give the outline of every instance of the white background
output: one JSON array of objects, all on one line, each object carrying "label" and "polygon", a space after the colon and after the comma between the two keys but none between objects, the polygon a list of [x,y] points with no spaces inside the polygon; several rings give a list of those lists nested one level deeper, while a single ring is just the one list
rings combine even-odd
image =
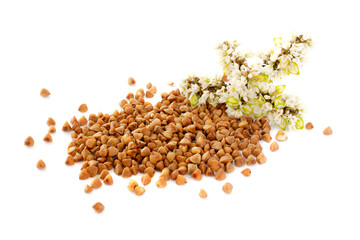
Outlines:
[{"label": "white background", "polygon": [[[182,1],[175,3],[168,1],[64,1],[10,1],[0,1],[0,73],[1,141],[0,239],[141,239],[360,239],[359,183],[360,179],[358,92],[359,88],[359,50],[358,9],[353,1]],[[272,45],[272,37],[289,34],[293,31],[311,34],[315,44],[300,75],[286,79],[287,91],[297,93],[308,107],[305,122],[312,121],[315,127],[311,132],[306,130],[289,132],[289,141],[280,144],[280,151],[270,153],[268,144],[262,144],[269,161],[265,165],[252,167],[252,177],[244,178],[239,167],[222,182],[205,177],[199,182],[189,179],[185,186],[178,186],[170,181],[165,189],[156,188],[153,180],[142,197],[137,197],[126,189],[129,179],[124,179],[114,174],[114,186],[104,186],[88,195],[83,192],[84,187],[90,180],[78,181],[79,165],[69,167],[64,164],[70,136],[60,130],[63,123],[74,115],[81,116],[77,109],[81,103],[87,103],[89,110],[87,114],[101,112],[110,113],[119,108],[118,103],[127,93],[152,82],[160,92],[173,89],[165,84],[170,81],[177,83],[191,73],[211,75],[222,71],[214,47],[222,41],[238,39],[246,49],[265,49]],[[57,123],[58,132],[53,135],[53,143],[44,143],[42,139],[48,129],[45,121],[52,116]],[[106,206],[103,214],[96,214],[91,207],[98,200]],[[231,195],[224,194],[221,188],[226,181],[235,186]],[[22,144],[29,134],[35,138],[35,146],[29,149]],[[41,88],[48,88],[52,95],[46,100],[38,95]],[[43,159],[48,167],[41,172],[35,166],[38,159]],[[331,136],[324,136],[321,131],[330,125],[335,133]],[[208,192],[208,199],[202,199],[197,195],[201,187]],[[136,87],[127,86],[128,76],[133,76],[137,82]],[[133,178],[140,183],[140,174]],[[159,93],[153,101],[160,99]]]}]

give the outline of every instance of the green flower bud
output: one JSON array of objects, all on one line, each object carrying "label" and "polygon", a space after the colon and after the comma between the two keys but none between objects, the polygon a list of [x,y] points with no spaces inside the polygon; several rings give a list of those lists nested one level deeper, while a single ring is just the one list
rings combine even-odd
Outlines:
[{"label": "green flower bud", "polygon": [[238,99],[234,97],[230,97],[226,100],[226,104],[230,107],[234,109],[238,108],[240,104],[240,103],[239,99]]},{"label": "green flower bud", "polygon": [[192,93],[189,98],[189,103],[190,101],[191,106],[194,106],[198,104],[199,100],[199,96],[197,94],[193,93]]},{"label": "green flower bud", "polygon": [[285,71],[286,72],[290,74],[299,75],[299,69],[298,65],[294,62],[289,62],[291,63],[287,65]]},{"label": "green flower bud", "polygon": [[296,123],[295,124],[296,129],[303,129],[304,127],[304,122],[302,118],[300,117],[298,117],[298,119]]},{"label": "green flower bud", "polygon": [[287,126],[287,120],[283,117],[282,116],[280,124],[278,124],[279,128],[282,128],[280,129],[285,130]]},{"label": "green flower bud", "polygon": [[278,109],[285,106],[285,102],[278,97],[276,99],[275,97],[274,105],[275,109]]},{"label": "green flower bud", "polygon": [[248,105],[242,105],[241,108],[242,113],[245,115],[250,115],[253,111],[252,107]]},{"label": "green flower bud", "polygon": [[285,85],[279,85],[275,87],[275,93],[278,95],[282,93],[285,89]]}]

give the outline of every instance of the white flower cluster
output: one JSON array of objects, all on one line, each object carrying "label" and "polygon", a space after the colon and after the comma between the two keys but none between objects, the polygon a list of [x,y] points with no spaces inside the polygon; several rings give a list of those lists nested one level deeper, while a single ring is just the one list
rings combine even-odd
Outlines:
[{"label": "white flower cluster", "polygon": [[[293,96],[284,94],[285,85],[281,85],[275,86],[273,81],[290,74],[299,74],[299,67],[303,60],[305,51],[311,44],[311,38],[302,35],[292,37],[289,41],[285,41],[281,38],[274,38],[275,48],[266,53],[262,53],[254,54],[241,52],[237,49],[239,45],[235,41],[231,43],[227,42],[220,44],[216,48],[220,54],[224,72],[222,77],[216,76],[211,78],[207,77],[199,77],[191,76],[180,83],[181,90],[188,98],[192,106],[208,103],[214,105],[223,103],[227,105],[227,114],[238,118],[244,115],[250,115],[256,118],[267,116],[271,122],[276,124],[282,129],[289,127],[294,127],[298,129],[303,128],[304,124],[302,117],[303,110],[297,98]],[[250,58],[253,58],[252,64],[247,63]]]}]

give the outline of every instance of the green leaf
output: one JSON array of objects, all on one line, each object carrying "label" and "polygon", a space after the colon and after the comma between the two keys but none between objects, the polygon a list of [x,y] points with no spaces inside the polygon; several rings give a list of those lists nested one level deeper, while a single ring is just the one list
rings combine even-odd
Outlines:
[{"label": "green leaf", "polygon": [[238,99],[234,97],[230,97],[226,100],[226,104],[230,107],[234,109],[238,108],[240,104],[240,103],[239,99]]},{"label": "green leaf", "polygon": [[241,108],[241,112],[242,110],[243,114],[248,115],[250,115],[253,111],[252,107],[248,105],[242,105]]},{"label": "green leaf", "polygon": [[285,130],[287,126],[287,120],[283,117],[282,116],[280,124],[278,124],[279,128],[282,128],[280,129]]},{"label": "green leaf", "polygon": [[294,62],[290,62],[290,64],[286,66],[286,72],[291,73],[289,74],[299,75],[299,69],[298,65]]},{"label": "green leaf", "polygon": [[280,107],[284,107],[285,106],[285,102],[278,97],[279,98],[275,98],[274,105],[275,109],[279,109]]},{"label": "green leaf", "polygon": [[279,85],[275,87],[275,93],[278,95],[282,93],[285,89],[286,86],[284,85]]},{"label": "green leaf", "polygon": [[191,106],[194,106],[198,104],[199,102],[199,96],[197,94],[193,93],[192,93],[189,98],[189,103],[190,101]]},{"label": "green leaf", "polygon": [[304,127],[304,122],[302,118],[300,117],[298,117],[298,119],[296,123],[295,124],[296,129],[303,129]]}]

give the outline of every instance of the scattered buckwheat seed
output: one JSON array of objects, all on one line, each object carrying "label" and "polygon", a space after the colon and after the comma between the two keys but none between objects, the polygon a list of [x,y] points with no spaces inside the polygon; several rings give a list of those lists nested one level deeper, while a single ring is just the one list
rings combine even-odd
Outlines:
[{"label": "scattered buckwheat seed", "polygon": [[128,79],[128,83],[130,86],[136,84],[136,82],[134,78],[132,77],[131,77]]},{"label": "scattered buckwheat seed", "polygon": [[273,152],[276,152],[279,148],[279,146],[277,142],[275,141],[273,141],[270,146],[270,150]]},{"label": "scattered buckwheat seed", "polygon": [[45,162],[43,160],[39,160],[36,165],[37,168],[40,169],[44,169],[46,166]]},{"label": "scattered buckwheat seed", "polygon": [[43,88],[42,88],[40,92],[40,96],[44,97],[48,97],[50,94],[50,93],[47,89]]},{"label": "scattered buckwheat seed", "polygon": [[140,196],[144,194],[145,192],[145,188],[140,186],[136,186],[134,190],[134,191],[137,196]]},{"label": "scattered buckwheat seed", "polygon": [[325,128],[323,132],[324,135],[331,135],[333,132],[330,126],[326,128]]},{"label": "scattered buckwheat seed", "polygon": [[288,137],[285,133],[284,131],[280,130],[279,130],[276,135],[276,137],[275,137],[277,141],[285,141],[289,138]]},{"label": "scattered buckwheat seed", "polygon": [[94,190],[87,184],[84,189],[84,192],[86,193],[90,193]]},{"label": "scattered buckwheat seed", "polygon": [[129,191],[134,191],[135,189],[138,185],[138,183],[134,180],[132,179],[131,178],[127,187]]},{"label": "scattered buckwheat seed", "polygon": [[47,125],[50,126],[48,127],[56,125],[56,123],[54,119],[50,117],[49,117],[47,121]]},{"label": "scattered buckwheat seed", "polygon": [[56,128],[54,126],[50,126],[48,132],[49,133],[55,133],[56,132]]},{"label": "scattered buckwheat seed", "polygon": [[51,136],[50,133],[47,133],[43,139],[44,142],[52,142],[53,141]]},{"label": "scattered buckwheat seed", "polygon": [[306,129],[309,130],[313,129],[314,127],[312,123],[310,122],[308,122],[305,126]]},{"label": "scattered buckwheat seed", "polygon": [[104,184],[108,185],[112,185],[113,183],[113,179],[111,175],[109,173],[104,179],[104,181],[103,179]]},{"label": "scattered buckwheat seed", "polygon": [[90,186],[92,187],[90,188],[96,189],[100,188],[102,185],[102,184],[101,180],[97,177],[92,180],[94,181],[92,181]]},{"label": "scattered buckwheat seed", "polygon": [[241,173],[245,176],[247,177],[251,175],[251,170],[249,168],[245,168]]},{"label": "scattered buckwheat seed", "polygon": [[79,112],[84,113],[88,111],[88,108],[86,104],[81,104],[78,109]]},{"label": "scattered buckwheat seed", "polygon": [[104,205],[102,203],[98,202],[96,203],[92,206],[94,210],[98,213],[99,213],[103,212],[104,208]]},{"label": "scattered buckwheat seed", "polygon": [[141,181],[143,184],[145,186],[151,183],[151,176],[150,178],[149,174],[146,174],[142,176]]},{"label": "scattered buckwheat seed", "polygon": [[34,145],[34,139],[30,136],[29,136],[25,139],[24,144],[25,146],[29,146],[29,147]]},{"label": "scattered buckwheat seed", "polygon": [[222,188],[222,189],[225,193],[230,194],[232,192],[233,186],[232,184],[228,182],[229,183],[225,183]]},{"label": "scattered buckwheat seed", "polygon": [[200,189],[199,196],[202,198],[207,198],[208,195],[207,194],[205,190],[204,189]]}]

